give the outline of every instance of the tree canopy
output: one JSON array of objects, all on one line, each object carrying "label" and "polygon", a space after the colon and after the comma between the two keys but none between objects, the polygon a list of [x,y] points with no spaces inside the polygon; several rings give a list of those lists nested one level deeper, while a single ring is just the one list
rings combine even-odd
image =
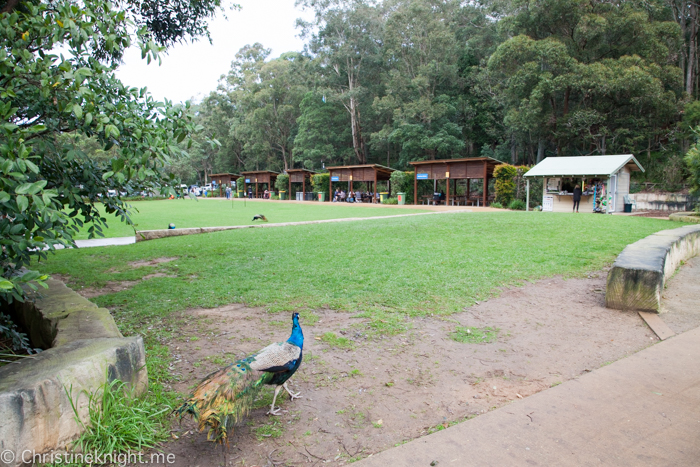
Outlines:
[{"label": "tree canopy", "polygon": [[[173,181],[162,169],[183,151],[181,146],[198,127],[187,105],[155,102],[146,91],[129,87],[116,79],[115,72],[124,50],[134,41],[148,60],[157,59],[164,45],[206,34],[206,22],[220,7],[219,0],[203,2],[127,2],[114,4],[106,0],[88,0],[78,3],[67,0],[47,2],[10,0],[0,4],[0,173],[0,239],[3,276],[0,280],[0,298],[5,300],[22,299],[25,286],[33,287],[45,277],[26,269],[34,256],[41,258],[58,245],[71,245],[76,232],[85,223],[90,224],[90,235],[99,234],[106,221],[95,205],[99,200],[107,211],[130,223],[127,207],[120,198],[108,196],[109,190],[134,191],[163,188]],[[84,150],[88,147],[100,149],[101,157],[89,157]],[[182,14],[191,15],[183,22]]]},{"label": "tree canopy", "polygon": [[411,160],[477,156],[490,156],[515,164],[534,164],[545,157],[621,153],[646,155],[642,162],[660,167],[668,158],[684,154],[695,140],[683,111],[697,95],[696,5],[669,0],[611,2],[599,0],[490,0],[469,4],[455,0],[296,0],[298,5],[315,13],[311,22],[298,21],[299,30],[307,42],[306,50],[272,58],[263,44],[248,45],[239,51],[224,82],[202,104],[225,109],[216,125],[221,143],[216,171],[301,167],[319,170],[323,165],[377,163],[405,170]]}]

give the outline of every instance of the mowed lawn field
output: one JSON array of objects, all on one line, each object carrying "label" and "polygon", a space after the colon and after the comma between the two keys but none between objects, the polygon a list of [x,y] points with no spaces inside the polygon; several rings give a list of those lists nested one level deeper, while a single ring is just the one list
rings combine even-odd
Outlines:
[{"label": "mowed lawn field", "polygon": [[[645,218],[583,214],[559,214],[532,212],[496,212],[488,213],[451,213],[399,218],[380,218],[347,223],[292,226],[269,229],[247,229],[164,239],[123,246],[59,251],[37,267],[41,272],[71,276],[70,286],[99,288],[110,282],[135,281],[125,290],[95,297],[94,301],[137,325],[187,308],[219,306],[234,303],[268,307],[270,311],[299,310],[311,320],[315,309],[327,308],[352,312],[371,319],[378,331],[399,332],[406,315],[450,314],[498,293],[498,288],[556,275],[581,276],[610,264],[626,245],[657,231],[682,226],[668,221]],[[273,221],[287,207],[270,203]],[[162,258],[176,258],[171,261],[142,265],[147,261]],[[206,210],[209,201],[197,203]],[[305,205],[289,205],[294,211]]]},{"label": "mowed lawn field", "polygon": [[[270,223],[306,221],[355,217],[370,217],[423,212],[428,211],[418,208],[398,209],[380,205],[356,205],[345,203],[322,203],[310,202],[306,204],[271,201],[234,199],[235,200],[215,199],[188,199],[144,201],[128,202],[131,216],[137,230],[146,230],[167,229],[171,222],[179,228],[249,225],[255,223],[251,220],[255,214],[264,214]],[[104,218],[107,220],[108,228],[103,231],[105,237],[125,237],[134,235],[134,229],[126,225],[114,216],[104,212],[99,205]],[[85,226],[75,238],[80,240],[89,238],[87,231],[89,226]]]}]

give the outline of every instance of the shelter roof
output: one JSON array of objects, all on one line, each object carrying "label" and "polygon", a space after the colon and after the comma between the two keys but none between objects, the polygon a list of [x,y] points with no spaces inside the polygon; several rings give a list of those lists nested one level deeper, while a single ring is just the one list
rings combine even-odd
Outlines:
[{"label": "shelter roof", "polygon": [[241,175],[260,174],[268,174],[279,175],[279,173],[267,170],[259,170],[257,171],[247,171],[241,172]]},{"label": "shelter roof", "polygon": [[415,166],[431,164],[453,163],[464,162],[476,162],[485,161],[492,164],[496,165],[505,163],[494,158],[486,157],[470,157],[468,158],[443,159],[441,160],[431,160],[417,161],[409,162],[409,164]]},{"label": "shelter roof", "polygon": [[362,165],[354,165],[342,166],[326,167],[329,172],[334,170],[349,169],[364,169],[368,168],[373,169],[379,174],[381,173],[389,176],[393,172],[397,170],[397,169],[390,168],[382,165],[376,164],[366,164]]},{"label": "shelter roof", "polygon": [[298,172],[303,172],[311,174],[315,174],[319,172],[317,172],[312,170],[300,168],[296,168],[298,169],[287,169],[286,171],[287,173]]},{"label": "shelter roof", "polygon": [[240,177],[240,174],[232,173],[220,173],[216,174],[210,174],[209,177],[216,177],[225,176]]},{"label": "shelter roof", "polygon": [[569,157],[548,157],[531,169],[524,175],[528,177],[578,176],[611,175],[617,172],[623,167],[628,165],[631,171],[644,171],[644,169],[632,154],[626,155],[587,156]]}]

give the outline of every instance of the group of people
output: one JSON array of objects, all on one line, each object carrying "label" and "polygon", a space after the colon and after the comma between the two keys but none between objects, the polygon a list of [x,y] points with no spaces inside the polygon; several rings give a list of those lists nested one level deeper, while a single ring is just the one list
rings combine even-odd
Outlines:
[{"label": "group of people", "polygon": [[[270,191],[267,189],[265,189],[263,193],[263,199],[270,199]],[[253,199],[254,195],[252,187],[249,186],[248,189],[248,197],[249,199]]]},{"label": "group of people", "polygon": [[337,188],[334,193],[332,201],[335,202],[362,202],[365,200],[371,200],[373,196],[373,193],[369,192],[364,193],[360,191],[353,192],[351,189],[347,193],[343,190]]}]

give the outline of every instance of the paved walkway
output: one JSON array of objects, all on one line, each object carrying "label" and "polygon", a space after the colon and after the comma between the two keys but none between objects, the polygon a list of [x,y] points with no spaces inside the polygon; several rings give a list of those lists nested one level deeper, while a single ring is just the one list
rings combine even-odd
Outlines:
[{"label": "paved walkway", "polygon": [[81,248],[117,245],[126,245],[135,243],[135,236],[131,236],[127,237],[99,238],[84,240],[76,240],[76,245]]},{"label": "paved walkway", "polygon": [[363,467],[412,466],[599,466],[700,466],[700,327],[657,344],[638,353],[588,374],[476,418],[365,459],[357,464]]}]

